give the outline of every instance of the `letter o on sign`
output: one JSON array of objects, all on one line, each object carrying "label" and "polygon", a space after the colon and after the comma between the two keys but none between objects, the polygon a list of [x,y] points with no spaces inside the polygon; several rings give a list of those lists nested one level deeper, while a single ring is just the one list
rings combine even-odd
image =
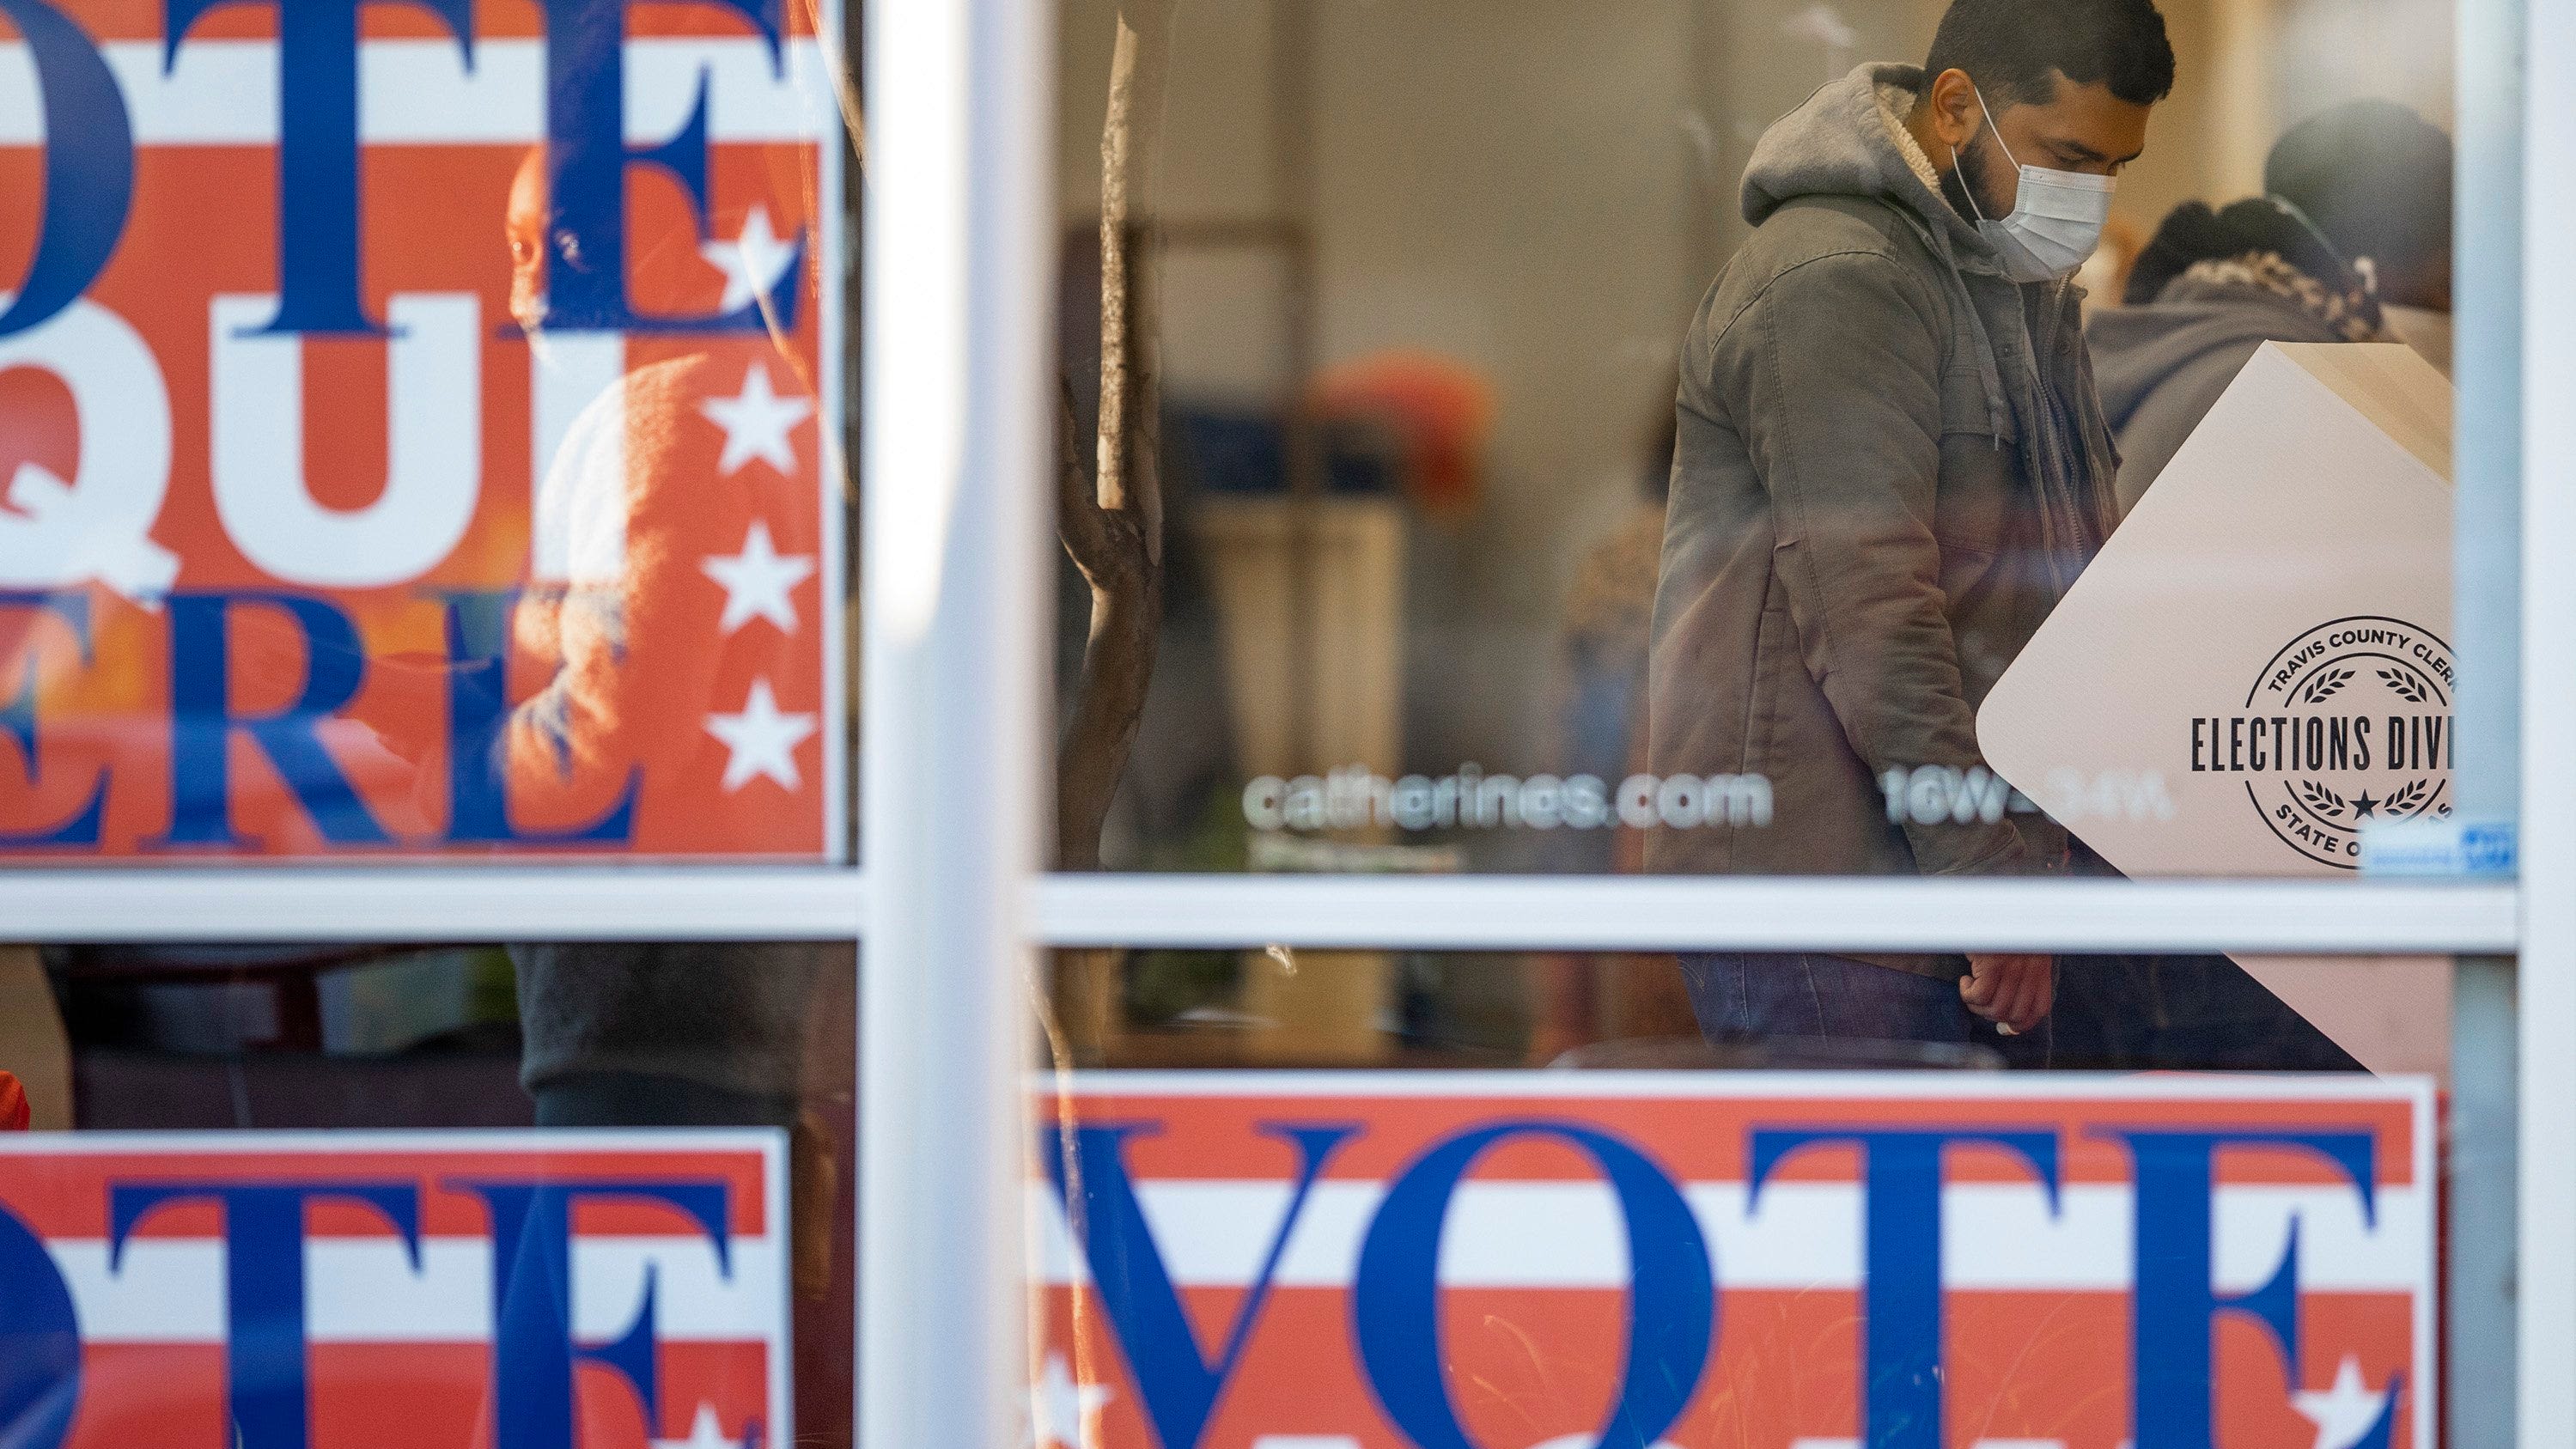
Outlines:
[{"label": "letter o on sign", "polygon": [[12,1212],[0,1207],[0,1435],[11,1449],[59,1449],[67,1441],[79,1395],[82,1369],[81,1344],[74,1305],[68,1289],[43,1243]]},{"label": "letter o on sign", "polygon": [[1494,1124],[1445,1139],[1408,1167],[1387,1192],[1363,1244],[1350,1305],[1362,1366],[1391,1421],[1421,1449],[1478,1449],[1458,1420],[1441,1364],[1438,1265],[1448,1207],[1468,1169],[1485,1152],[1508,1138],[1548,1138],[1573,1146],[1594,1159],[1615,1192],[1625,1227],[1631,1262],[1626,1361],[1617,1397],[1605,1416],[1598,1443],[1650,1445],[1682,1415],[1703,1375],[1717,1328],[1715,1271],[1708,1248],[1688,1205],[1671,1179],[1639,1150],[1611,1135],[1570,1122],[1522,1121]]}]

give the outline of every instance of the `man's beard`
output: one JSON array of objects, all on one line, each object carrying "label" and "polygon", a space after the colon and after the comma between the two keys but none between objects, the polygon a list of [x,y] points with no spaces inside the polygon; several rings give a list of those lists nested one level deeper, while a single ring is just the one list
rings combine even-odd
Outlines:
[{"label": "man's beard", "polygon": [[1953,168],[1940,174],[1941,191],[1944,198],[1962,218],[1969,220],[2001,220],[2000,216],[1992,210],[1983,210],[1984,198],[1972,196],[1968,179],[1970,175],[1982,171],[1985,152],[1985,138],[1981,135],[1972,138],[1966,146],[1953,151]]}]

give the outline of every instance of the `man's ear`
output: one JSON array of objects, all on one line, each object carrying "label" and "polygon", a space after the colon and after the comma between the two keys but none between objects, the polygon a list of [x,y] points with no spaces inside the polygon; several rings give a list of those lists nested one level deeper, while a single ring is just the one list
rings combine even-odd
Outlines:
[{"label": "man's ear", "polygon": [[1983,111],[1974,83],[1964,70],[1952,67],[1931,78],[1925,98],[1933,134],[1952,152],[1963,151],[1983,122]]}]

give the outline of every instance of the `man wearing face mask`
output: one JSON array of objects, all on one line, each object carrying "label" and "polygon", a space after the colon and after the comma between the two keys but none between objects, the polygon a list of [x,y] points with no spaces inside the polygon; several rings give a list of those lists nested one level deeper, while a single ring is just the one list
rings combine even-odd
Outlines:
[{"label": "man wearing face mask", "polygon": [[[2152,0],[1954,0],[1923,66],[1868,64],[1820,91],[1764,135],[1745,174],[1741,205],[1754,231],[1705,299],[1683,347],[1674,467],[1650,664],[1650,767],[1657,776],[1762,776],[1773,792],[1768,819],[1652,831],[1648,867],[1667,872],[1968,875],[2059,871],[2069,856],[2067,834],[1989,777],[1975,744],[1974,709],[2098,547],[2112,522],[2113,446],[2095,397],[2071,274],[2094,250],[2119,171],[2143,150],[2150,109],[2172,89],[2175,59]],[[2056,964],[2047,955],[1687,956],[1683,965],[1703,1031],[1718,1040],[1828,1038],[2003,1044],[2019,1058],[2043,1056]]]}]

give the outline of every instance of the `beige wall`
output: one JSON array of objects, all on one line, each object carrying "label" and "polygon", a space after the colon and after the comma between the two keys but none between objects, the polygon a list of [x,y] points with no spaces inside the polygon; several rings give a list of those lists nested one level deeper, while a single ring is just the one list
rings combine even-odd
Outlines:
[{"label": "beige wall", "polygon": [[[1544,661],[1573,559],[1624,507],[1648,415],[1670,394],[1673,350],[1704,280],[1692,260],[1695,144],[1685,121],[1692,82],[1685,0],[1316,0],[1313,112],[1320,294],[1316,338],[1323,365],[1390,347],[1427,348],[1454,356],[1486,376],[1500,404],[1482,508],[1450,534],[1426,529],[1414,555],[1417,645],[1439,655],[1443,687],[1417,696],[1415,752],[1517,765],[1535,732]],[[1268,0],[1183,0],[1164,185],[1165,214],[1177,219],[1231,219],[1267,213],[1277,202],[1269,145]],[[1173,256],[1165,277],[1168,375],[1178,391],[1276,401],[1284,387],[1276,262],[1252,252]],[[1063,19],[1061,185],[1068,218],[1097,215],[1097,146],[1112,10],[1105,0],[1072,0]]]}]

